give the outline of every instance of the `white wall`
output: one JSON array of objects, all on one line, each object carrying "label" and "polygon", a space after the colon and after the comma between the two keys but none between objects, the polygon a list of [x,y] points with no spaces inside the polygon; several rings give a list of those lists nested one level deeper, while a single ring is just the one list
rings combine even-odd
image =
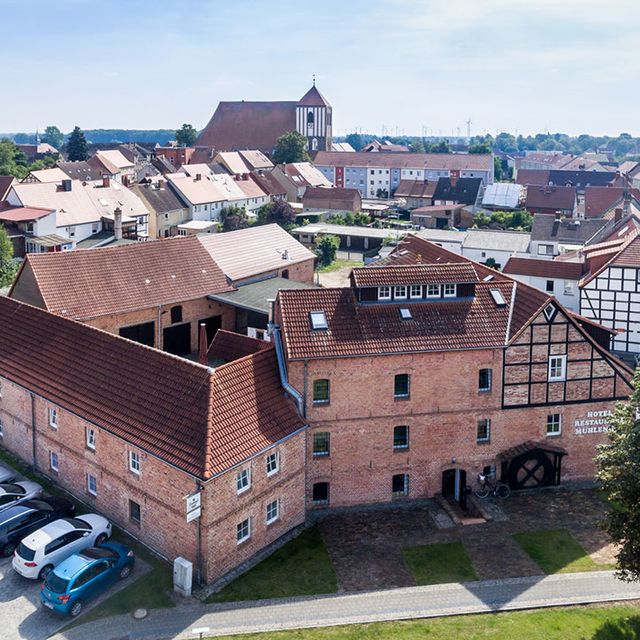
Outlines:
[{"label": "white wall", "polygon": [[[563,306],[577,313],[580,313],[580,296],[577,281],[554,278],[546,278],[535,276],[508,274],[511,278],[532,286],[546,293],[552,294]],[[547,281],[553,282],[553,292],[547,290]]]}]

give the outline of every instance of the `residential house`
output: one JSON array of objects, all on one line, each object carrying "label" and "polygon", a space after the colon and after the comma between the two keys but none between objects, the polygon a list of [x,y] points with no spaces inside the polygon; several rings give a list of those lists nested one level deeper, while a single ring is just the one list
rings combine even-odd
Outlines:
[{"label": "residential house", "polygon": [[284,186],[277,180],[272,171],[267,171],[257,170],[249,175],[250,179],[256,183],[264,193],[268,195],[271,201],[287,201],[287,192]]},{"label": "residential house", "polygon": [[54,168],[32,171],[21,181],[27,183],[60,183],[64,180],[71,177],[58,167],[54,167]]},{"label": "residential house", "polygon": [[473,215],[467,212],[466,213],[464,204],[443,204],[416,208],[411,211],[410,219],[413,224],[423,228],[438,229],[444,229],[462,227],[467,227],[473,224]]},{"label": "residential house", "polygon": [[472,178],[442,177],[438,179],[433,196],[433,205],[452,205],[459,204],[475,206],[481,198],[483,183],[481,178]]},{"label": "residential house", "polygon": [[396,241],[405,236],[409,231],[398,229],[390,229],[341,225],[326,223],[313,223],[295,228],[291,232],[302,244],[313,247],[319,239],[326,235],[334,235],[340,239],[340,251],[353,251],[358,253],[369,252],[380,247],[386,242]]},{"label": "residential house", "polygon": [[12,242],[15,257],[22,258],[28,252],[66,251],[74,247],[75,243],[56,234],[56,214],[55,210],[39,208],[23,207],[16,207],[2,203],[0,207],[0,223],[8,232]]},{"label": "residential house", "polygon": [[621,178],[619,174],[615,172],[585,171],[543,170],[524,170],[520,172],[516,178],[516,183],[526,186],[532,185],[539,186],[566,186],[575,187],[578,195],[584,195],[586,188],[590,186],[605,186],[616,185],[620,186]]},{"label": "residential house", "polygon": [[154,150],[154,154],[156,158],[164,157],[173,167],[179,167],[190,163],[195,150],[195,147],[169,146],[157,146]]},{"label": "residential house", "polygon": [[399,185],[391,195],[395,198],[402,198],[406,199],[406,208],[410,210],[433,205],[433,195],[438,181],[430,180],[405,179],[400,181]]},{"label": "residential house", "polygon": [[525,207],[528,212],[535,214],[551,214],[560,217],[562,216],[571,218],[576,214],[577,204],[576,188],[568,186],[551,186],[549,185],[537,187],[529,184],[526,190]]},{"label": "residential house", "polygon": [[87,182],[102,181],[102,171],[92,165],[87,161],[71,161],[65,162],[59,161],[56,166],[64,172],[68,178]]},{"label": "residential house", "polygon": [[87,161],[94,169],[100,172],[103,176],[107,176],[114,180],[127,185],[135,181],[135,163],[129,159],[118,149],[112,149],[110,150],[99,150],[91,157]]},{"label": "residential house", "polygon": [[462,255],[471,260],[484,263],[492,259],[496,268],[500,268],[515,254],[528,252],[532,234],[525,232],[506,230],[478,229],[467,229],[462,245]]},{"label": "residential house", "polygon": [[485,188],[481,203],[482,207],[491,210],[514,210],[520,208],[523,204],[523,187],[519,184],[495,182]]},{"label": "residential house", "polygon": [[374,139],[372,142],[366,145],[359,150],[361,152],[376,152],[399,153],[407,153],[410,151],[408,146],[393,143],[388,140],[379,141]]},{"label": "residential house", "polygon": [[287,194],[287,201],[292,202],[297,202],[301,201],[307,187],[330,187],[334,186],[321,172],[310,163],[306,162],[292,163],[275,166],[271,174],[280,184]]},{"label": "residential house", "polygon": [[178,235],[178,226],[189,220],[189,207],[180,197],[169,181],[163,178],[146,179],[143,184],[130,186],[131,191],[141,199],[150,213],[149,220],[149,238],[165,238]]},{"label": "residential house", "polygon": [[555,215],[535,214],[532,226],[530,252],[532,256],[552,258],[568,251],[578,249],[596,238],[601,231],[611,227],[609,221],[602,219],[584,219],[560,220]]},{"label": "residential house", "polygon": [[357,189],[334,188],[318,187],[308,187],[305,191],[302,200],[303,208],[304,212],[328,210],[338,213],[360,213],[362,208],[362,201],[360,193]]}]

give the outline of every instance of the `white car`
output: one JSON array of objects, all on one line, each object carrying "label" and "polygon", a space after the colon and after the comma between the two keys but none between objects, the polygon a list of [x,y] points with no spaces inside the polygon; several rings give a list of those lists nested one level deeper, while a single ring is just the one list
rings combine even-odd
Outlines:
[{"label": "white car", "polygon": [[97,514],[85,514],[71,518],[62,518],[50,523],[26,537],[22,540],[15,551],[12,566],[21,576],[32,579],[44,579],[55,566],[70,556],[87,548],[99,545],[110,537],[112,532],[112,526],[107,519]]},{"label": "white car", "polygon": [[11,506],[19,504],[24,501],[41,497],[42,493],[42,487],[37,483],[30,481],[19,481],[12,483],[4,483],[0,484],[0,511],[1,511]]},{"label": "white car", "polygon": [[8,483],[13,481],[16,477],[16,472],[10,468],[0,464],[0,483]]}]

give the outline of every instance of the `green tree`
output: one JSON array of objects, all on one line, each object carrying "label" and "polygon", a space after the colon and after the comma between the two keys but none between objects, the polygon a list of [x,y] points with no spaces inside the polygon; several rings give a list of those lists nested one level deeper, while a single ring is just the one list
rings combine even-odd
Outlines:
[{"label": "green tree", "polygon": [[471,154],[488,154],[492,152],[491,147],[486,143],[482,142],[478,142],[469,146],[468,153]]},{"label": "green tree", "polygon": [[424,143],[422,139],[416,139],[416,140],[410,143],[409,148],[410,152],[413,153],[425,153],[426,151]]},{"label": "green tree", "polygon": [[43,143],[47,143],[57,149],[58,149],[62,146],[64,139],[64,135],[57,126],[50,125],[46,127],[41,139]]},{"label": "green tree", "polygon": [[195,144],[198,134],[195,128],[190,124],[184,123],[181,128],[176,131],[175,134],[176,140],[179,145],[183,147],[191,147]]},{"label": "green tree", "polygon": [[362,137],[360,134],[354,132],[346,136],[345,140],[355,151],[359,151],[364,145]]},{"label": "green tree", "polygon": [[333,263],[336,257],[338,249],[340,245],[340,240],[337,236],[331,235],[324,235],[316,242],[316,254],[318,255],[321,266],[327,266]]},{"label": "green tree", "polygon": [[603,526],[619,548],[617,557],[620,576],[626,580],[640,581],[640,499],[640,369],[637,369],[633,379],[633,390],[628,402],[621,402],[617,404],[612,416],[609,420],[608,443],[598,447],[599,451],[596,457],[597,477],[614,508],[607,515]]},{"label": "green tree", "polygon": [[515,137],[511,134],[503,132],[496,136],[494,145],[496,149],[506,153],[512,153],[518,151],[518,145]]},{"label": "green tree", "polygon": [[244,208],[234,205],[229,206],[221,209],[220,214],[222,222],[222,231],[232,231],[249,227],[249,222],[246,210]]},{"label": "green tree", "polygon": [[307,139],[303,135],[296,131],[292,131],[284,134],[277,139],[273,159],[274,164],[280,164],[298,162],[307,162],[311,160],[307,149]]},{"label": "green tree", "polygon": [[278,224],[287,230],[296,223],[296,213],[287,201],[278,201],[268,203],[259,208],[257,215],[257,220],[258,224]]},{"label": "green tree", "polygon": [[84,134],[78,126],[75,126],[69,137],[67,144],[67,153],[69,161],[82,161],[88,159],[88,145]]},{"label": "green tree", "polygon": [[428,148],[427,151],[431,153],[451,153],[451,149],[448,140],[440,140],[442,141],[432,143]]},{"label": "green tree", "polygon": [[13,259],[13,245],[4,227],[0,223],[0,288],[8,287],[12,284],[18,269],[18,265],[17,261]]},{"label": "green tree", "polygon": [[[502,180],[504,172],[501,158],[497,156],[494,156],[494,180],[498,181]],[[471,149],[470,152],[471,154]]]},{"label": "green tree", "polygon": [[25,154],[17,147],[15,143],[8,139],[4,139],[0,141],[0,175],[11,175],[21,179],[25,177],[29,173],[27,158]]}]

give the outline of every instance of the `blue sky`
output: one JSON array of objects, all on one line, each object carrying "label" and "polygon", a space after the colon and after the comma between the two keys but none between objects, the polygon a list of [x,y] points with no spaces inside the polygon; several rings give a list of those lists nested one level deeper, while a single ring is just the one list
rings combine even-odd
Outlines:
[{"label": "blue sky", "polygon": [[0,0],[3,98],[0,102],[0,131],[33,131],[54,123],[66,132],[77,124],[83,128],[173,128],[186,121],[203,128],[220,100],[260,100],[299,99],[308,88],[315,72],[319,88],[334,106],[334,133],[343,134],[358,129],[380,134],[384,125],[387,131],[421,135],[423,125],[436,134],[465,133],[467,117],[472,119],[472,133],[559,131],[570,133],[617,134],[623,131],[640,136],[637,36],[640,26],[640,6],[636,0],[331,0],[320,2],[277,0]]}]

